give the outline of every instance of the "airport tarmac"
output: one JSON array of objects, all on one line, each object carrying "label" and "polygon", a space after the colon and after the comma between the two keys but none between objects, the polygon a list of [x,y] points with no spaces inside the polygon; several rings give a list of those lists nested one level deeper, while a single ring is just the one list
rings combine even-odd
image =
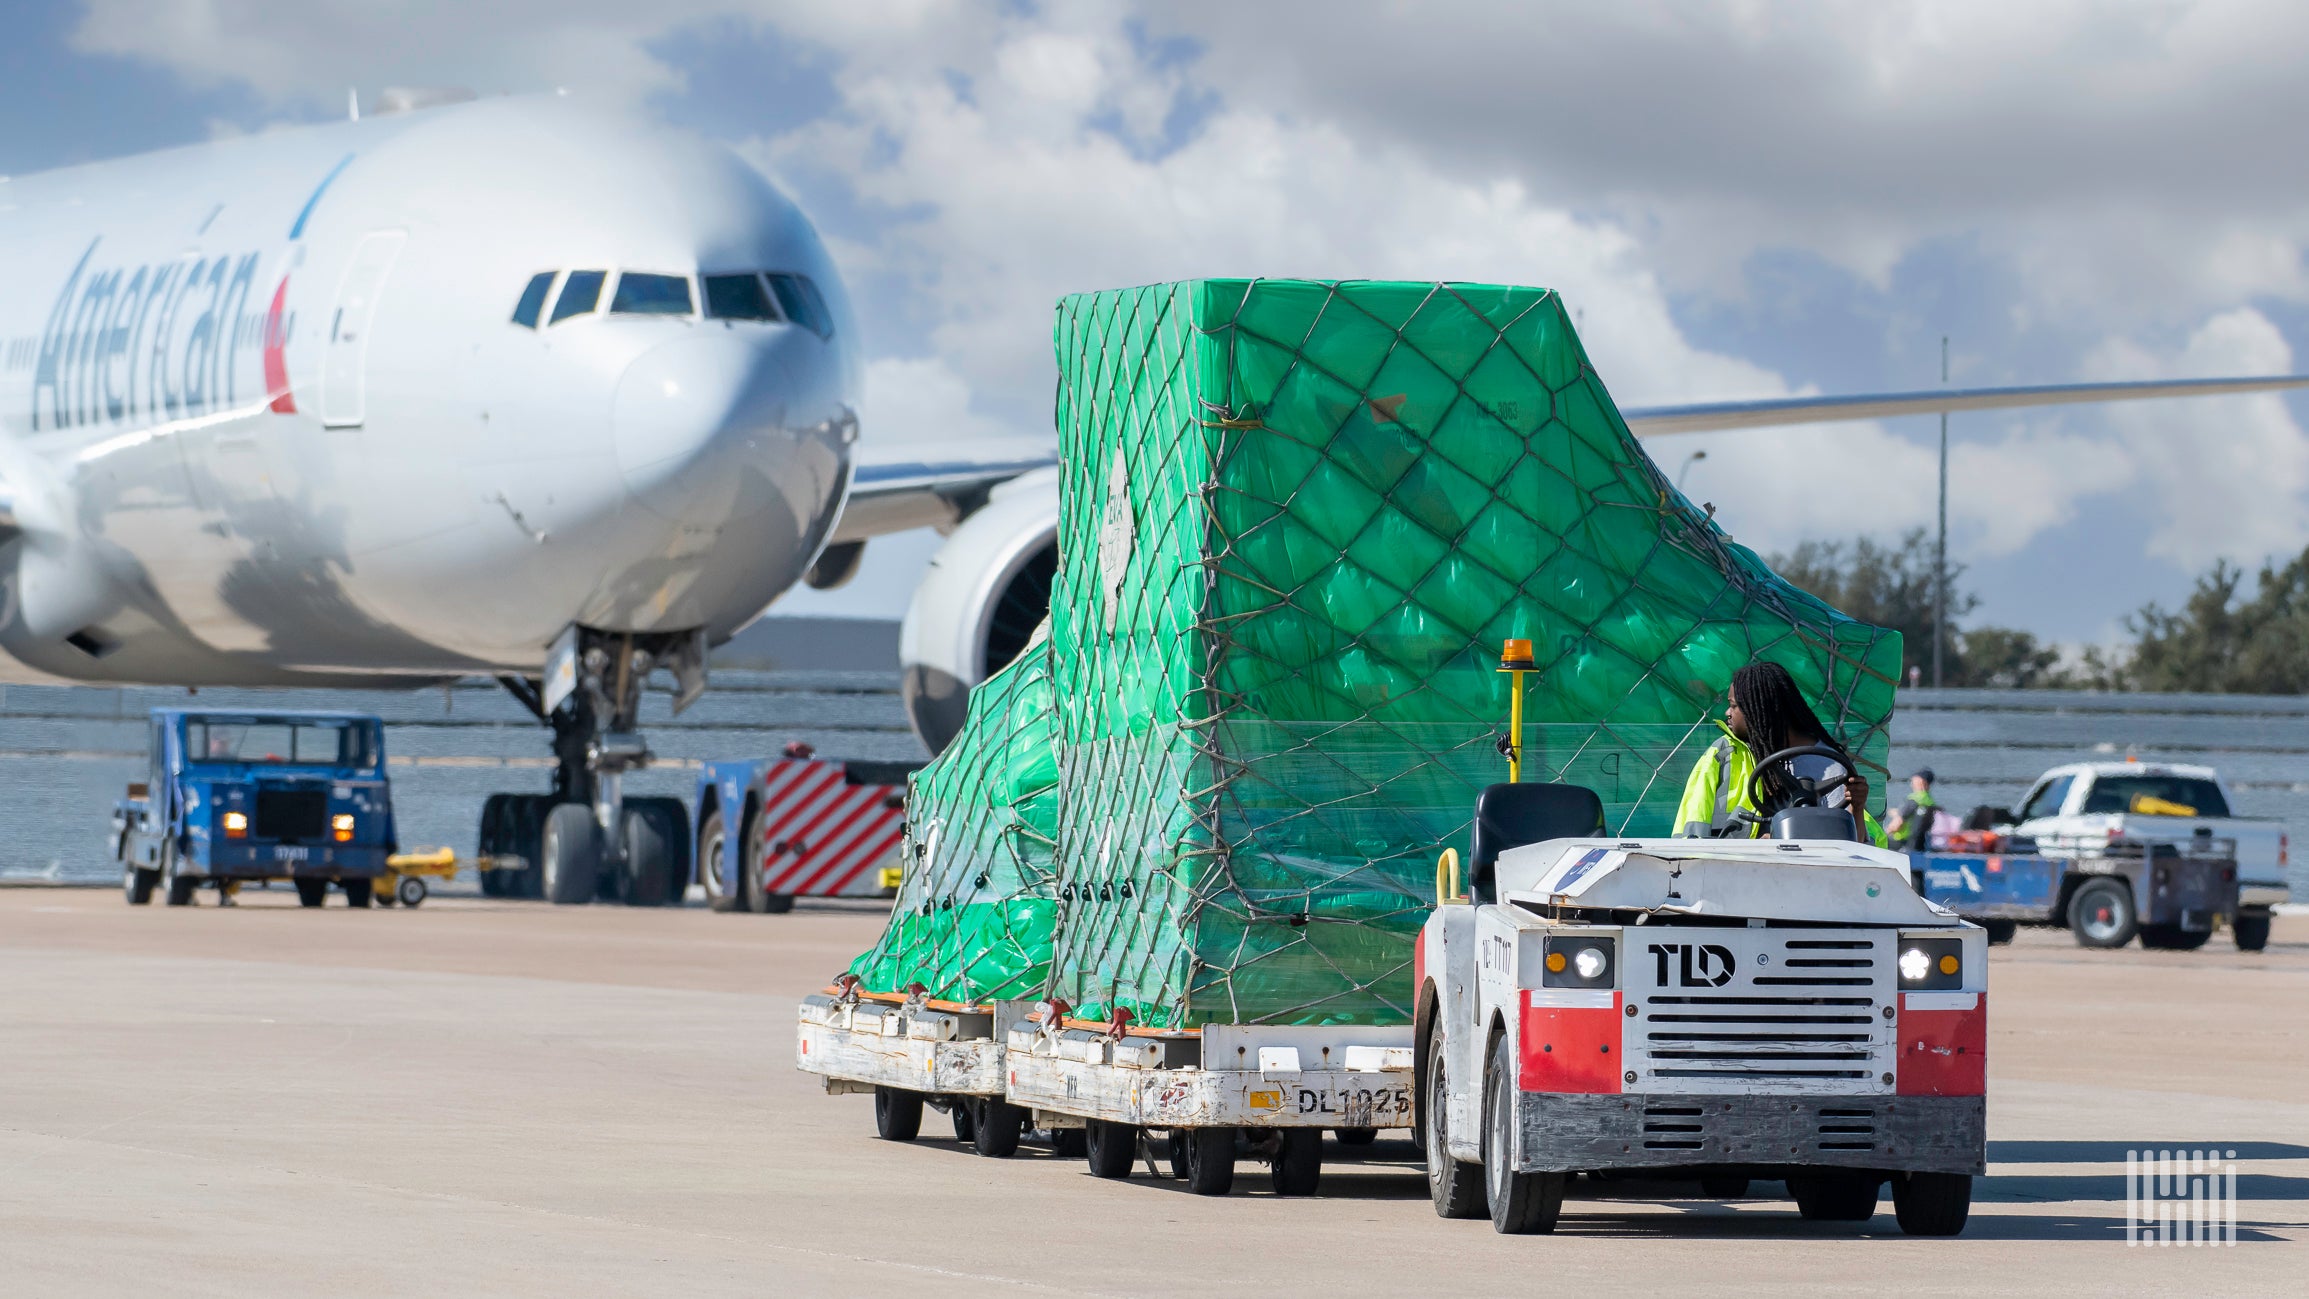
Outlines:
[{"label": "airport tarmac", "polygon": [[[1080,1294],[1653,1292],[2272,1293],[2299,1285],[2309,1248],[2309,916],[2281,917],[2269,952],[2084,952],[2059,933],[2030,933],[1992,958],[1991,1176],[1979,1185],[1970,1229],[1953,1241],[1901,1238],[1886,1205],[1866,1228],[1802,1222],[1786,1200],[1698,1201],[1664,1185],[1597,1200],[1580,1184],[1555,1237],[1499,1238],[1483,1223],[1436,1220],[1409,1141],[1381,1141],[1365,1163],[1327,1163],[1318,1199],[1276,1199],[1252,1166],[1227,1200],[1196,1199],[1171,1181],[1102,1182],[1035,1147],[1010,1162],[980,1159],[953,1144],[936,1113],[912,1147],[874,1141],[868,1097],[828,1097],[792,1067],[792,1006],[880,932],[874,906],[827,904],[778,918],[438,899],[418,911],[299,911],[287,892],[249,893],[237,910],[127,908],[116,891],[0,889],[0,1292],[11,1294]],[[2232,1149],[2241,1174],[2235,1247],[2127,1247],[2126,1151],[2178,1147]]]}]

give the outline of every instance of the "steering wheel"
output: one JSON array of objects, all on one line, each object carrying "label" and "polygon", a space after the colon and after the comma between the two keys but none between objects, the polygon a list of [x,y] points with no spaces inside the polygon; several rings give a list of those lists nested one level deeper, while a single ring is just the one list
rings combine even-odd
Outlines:
[{"label": "steering wheel", "polygon": [[[1793,798],[1782,807],[1822,807],[1827,794],[1855,779],[1848,754],[1822,744],[1812,744],[1782,749],[1757,762],[1749,780],[1748,794],[1751,805],[1761,809],[1766,804],[1765,773],[1776,764],[1786,766],[1785,776],[1794,791]],[[1817,756],[1830,760],[1844,769],[1844,775],[1818,780],[1797,775],[1793,765],[1794,759],[1806,756]]]}]

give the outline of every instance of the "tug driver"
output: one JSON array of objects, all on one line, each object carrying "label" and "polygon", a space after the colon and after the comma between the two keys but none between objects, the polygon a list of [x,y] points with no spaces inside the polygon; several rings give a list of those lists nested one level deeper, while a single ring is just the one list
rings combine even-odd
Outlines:
[{"label": "tug driver", "polygon": [[[1725,719],[1717,725],[1725,732],[1703,754],[1689,775],[1673,824],[1686,835],[1753,837],[1761,833],[1773,814],[1790,803],[1798,793],[1785,768],[1793,766],[1795,776],[1817,783],[1844,778],[1821,798],[1822,806],[1854,809],[1868,842],[1885,847],[1886,833],[1866,808],[1870,788],[1843,746],[1830,738],[1787,670],[1778,664],[1759,660],[1734,671]],[[1840,761],[1818,754],[1804,754],[1764,772],[1768,807],[1753,806],[1750,792],[1757,761],[1774,753],[1807,746],[1821,746],[1844,756]],[[1754,820],[1738,819],[1739,812],[1749,813]]]}]

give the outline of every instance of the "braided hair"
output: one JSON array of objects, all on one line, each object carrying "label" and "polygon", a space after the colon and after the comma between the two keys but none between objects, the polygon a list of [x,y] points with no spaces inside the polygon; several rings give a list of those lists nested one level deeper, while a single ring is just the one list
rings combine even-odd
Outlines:
[{"label": "braided hair", "polygon": [[[1758,661],[1737,668],[1730,686],[1745,721],[1744,743],[1758,762],[1776,752],[1795,746],[1799,735],[1816,736],[1818,743],[1840,754],[1846,772],[1858,773],[1858,765],[1816,716],[1787,669],[1776,662]],[[1764,773],[1764,782],[1776,800],[1794,795],[1785,771],[1776,767]]]}]

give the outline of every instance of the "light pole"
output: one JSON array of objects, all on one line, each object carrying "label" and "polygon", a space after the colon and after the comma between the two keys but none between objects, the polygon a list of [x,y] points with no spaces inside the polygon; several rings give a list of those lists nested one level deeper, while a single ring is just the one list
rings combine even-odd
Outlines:
[{"label": "light pole", "polygon": [[[1943,687],[1943,646],[1947,599],[1947,565],[1946,561],[1948,474],[1948,412],[1944,409],[1940,414],[1938,480],[1938,529],[1936,545],[1932,655],[1933,687]],[[1942,338],[1942,384],[1945,389],[1949,380],[1948,336]]]},{"label": "light pole", "polygon": [[1691,466],[1695,463],[1706,459],[1707,455],[1706,450],[1695,450],[1689,454],[1679,469],[1675,485],[1679,493],[1682,492],[1685,478]]}]

